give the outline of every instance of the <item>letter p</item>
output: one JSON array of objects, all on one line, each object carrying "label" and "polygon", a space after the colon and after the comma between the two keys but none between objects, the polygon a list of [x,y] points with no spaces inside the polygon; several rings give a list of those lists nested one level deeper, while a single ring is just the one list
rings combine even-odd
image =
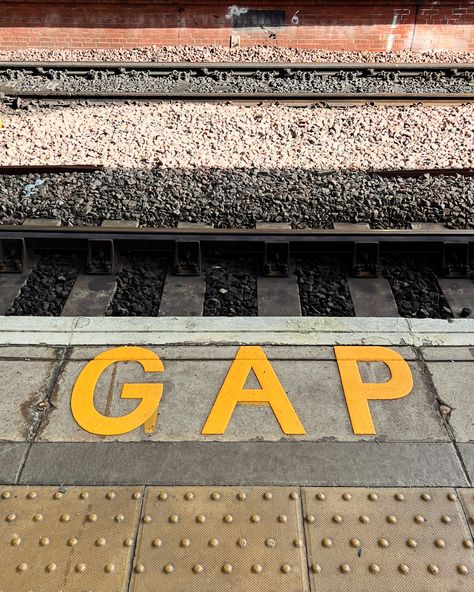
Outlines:
[{"label": "letter p", "polygon": [[[345,398],[353,431],[355,435],[372,435],[376,434],[369,406],[369,400],[389,400],[402,398],[410,393],[413,387],[413,379],[411,371],[406,361],[396,352],[389,348],[377,346],[335,346],[334,348]],[[364,383],[361,378],[357,362],[382,362],[387,365],[392,376],[388,381],[381,383]]]}]

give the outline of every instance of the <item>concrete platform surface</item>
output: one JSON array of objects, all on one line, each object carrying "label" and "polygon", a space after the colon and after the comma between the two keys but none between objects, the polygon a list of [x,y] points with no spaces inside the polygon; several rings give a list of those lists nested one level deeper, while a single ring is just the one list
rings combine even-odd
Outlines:
[{"label": "concrete platform surface", "polygon": [[356,592],[369,590],[424,592],[471,592],[474,579],[473,537],[468,525],[474,497],[474,489],[434,488],[328,488],[220,486],[181,487],[163,485],[159,487],[52,487],[0,486],[0,507],[3,520],[1,541],[0,590],[7,592],[33,590],[140,592],[190,590],[201,592],[217,589],[222,592],[273,592],[278,589],[291,591]]},{"label": "concrete platform surface", "polygon": [[408,321],[404,319],[167,319],[0,319],[0,499],[1,533],[0,592],[109,590],[115,592],[195,591],[264,592],[365,592],[369,590],[424,592],[472,592],[474,588],[474,408],[471,397],[474,359],[474,321]]},{"label": "concrete platform surface", "polygon": [[248,484],[351,486],[471,486],[474,478],[474,408],[471,395],[474,363],[474,320],[443,321],[394,319],[272,318],[118,319],[104,318],[0,318],[0,478],[4,483],[100,485],[153,484],[231,485]]}]

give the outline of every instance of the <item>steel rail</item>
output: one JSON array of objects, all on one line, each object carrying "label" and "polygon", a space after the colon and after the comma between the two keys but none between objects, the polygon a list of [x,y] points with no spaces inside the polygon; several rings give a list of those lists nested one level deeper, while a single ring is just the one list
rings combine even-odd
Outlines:
[{"label": "steel rail", "polygon": [[[415,77],[425,73],[439,73],[454,78],[473,74],[474,64],[331,64],[297,63],[207,63],[87,62],[0,62],[0,75],[17,71],[33,77],[63,72],[66,76],[88,76],[94,71],[120,75],[135,72],[145,72],[154,77],[164,77],[174,74],[193,75],[197,77],[228,73],[240,77],[249,77],[272,72],[283,78],[290,78],[298,72],[318,74],[323,77],[338,76],[341,72],[358,73],[367,78],[375,77],[383,72],[396,73],[401,77]],[[152,101],[161,100],[224,101],[296,101],[316,103],[321,102],[340,104],[356,104],[361,101],[408,104],[412,102],[449,103],[469,102],[474,100],[474,87],[472,92],[347,92],[289,92],[269,91],[243,92],[218,89],[214,92],[197,92],[175,88],[145,92],[125,91],[97,91],[72,92],[51,89],[27,90],[15,87],[15,78],[9,83],[0,85],[0,98],[8,101],[14,99],[50,101],[54,100],[85,101]]]},{"label": "steel rail", "polygon": [[331,229],[300,229],[290,230],[286,228],[218,229],[205,227],[169,228],[84,227],[60,227],[51,225],[0,226],[0,274],[28,273],[40,253],[81,252],[87,257],[86,268],[90,274],[113,274],[118,270],[122,254],[126,252],[172,254],[174,274],[182,276],[197,276],[202,268],[202,255],[213,250],[235,254],[261,254],[264,274],[268,276],[288,277],[292,257],[314,255],[351,255],[353,274],[358,277],[377,277],[381,255],[396,253],[436,256],[445,277],[469,277],[469,261],[474,256],[474,230],[453,230],[436,228],[387,230],[363,228],[357,225]]},{"label": "steel rail", "polygon": [[40,174],[55,174],[79,172],[96,172],[105,170],[105,166],[100,164],[76,164],[54,165],[47,165],[33,164],[31,165],[0,165],[0,175],[20,175],[37,173]]},{"label": "steel rail", "polygon": [[319,63],[297,62],[147,62],[67,61],[0,61],[0,73],[13,69],[50,70],[61,70],[84,71],[87,75],[91,69],[104,70],[116,69],[121,71],[134,70],[153,70],[167,73],[175,71],[204,70],[249,72],[278,70],[285,71],[299,70],[329,72],[351,71],[362,70],[368,73],[386,71],[400,71],[406,73],[419,73],[425,71],[434,71],[451,72],[455,75],[462,71],[474,71],[474,64],[452,63],[429,64],[421,63]]},{"label": "steel rail", "polygon": [[[0,165],[0,175],[21,175],[33,173],[44,174],[58,174],[74,172],[98,172],[108,170],[105,165],[96,163],[90,164],[76,164],[69,163],[65,164],[36,164],[14,165]],[[433,168],[411,169],[379,169],[362,171],[368,175],[384,177],[419,177],[424,175],[437,176],[453,176],[457,175],[470,177],[474,175],[474,168],[470,167],[465,167],[453,168]],[[325,170],[313,171],[313,174],[320,176],[327,176],[335,174],[333,170]],[[344,173],[353,172],[354,171],[342,170],[338,172]]]},{"label": "steel rail", "polygon": [[35,239],[46,243],[50,241],[57,246],[59,241],[101,239],[119,241],[142,241],[153,242],[185,240],[197,240],[210,243],[223,242],[235,242],[250,243],[271,241],[324,243],[331,242],[375,241],[382,243],[459,242],[474,242],[474,229],[442,229],[438,228],[416,229],[368,229],[356,227],[352,228],[320,229],[309,228],[301,229],[287,229],[261,228],[249,229],[194,227],[188,228],[154,228],[148,227],[132,228],[82,226],[78,227],[11,225],[0,225],[0,239]]},{"label": "steel rail", "polygon": [[161,101],[165,100],[205,102],[234,101],[251,101],[255,102],[274,101],[310,101],[314,104],[323,102],[332,103],[353,103],[361,101],[365,102],[390,103],[396,102],[411,103],[416,102],[447,103],[465,103],[474,101],[474,93],[348,93],[275,93],[242,93],[238,92],[232,93],[226,92],[210,93],[178,92],[101,92],[91,93],[83,92],[79,93],[31,91],[14,90],[6,92],[0,88],[0,99],[11,99],[15,98],[46,101],[57,100],[82,101]]}]

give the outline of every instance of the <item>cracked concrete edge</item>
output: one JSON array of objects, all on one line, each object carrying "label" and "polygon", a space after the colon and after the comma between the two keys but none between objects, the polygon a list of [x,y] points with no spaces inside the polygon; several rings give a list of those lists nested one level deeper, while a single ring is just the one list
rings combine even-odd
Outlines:
[{"label": "cracked concrete edge", "polygon": [[64,318],[22,317],[0,317],[0,345],[56,345],[69,346],[73,345],[174,344],[188,344],[207,345],[249,343],[288,345],[365,345],[452,346],[474,346],[474,319],[458,319],[450,320],[382,318],[292,317],[257,317],[145,318],[78,317]]},{"label": "cracked concrete edge", "polygon": [[464,466],[472,486],[474,486],[474,442],[467,442],[465,443],[456,443],[456,447],[460,456],[461,456]]},{"label": "cracked concrete edge", "polygon": [[26,442],[0,442],[0,482],[6,484],[13,484],[17,483],[21,468],[27,457],[28,443]]},{"label": "cracked concrete edge", "polygon": [[[472,511],[472,505],[466,498],[471,495],[474,501],[474,488],[470,488],[456,488],[457,493],[461,508],[463,521],[465,522],[467,532],[469,532],[474,543],[474,514]],[[474,458],[474,447],[473,449],[473,460]]]},{"label": "cracked concrete edge", "polygon": [[426,384],[435,402],[437,412],[441,417],[445,428],[449,436],[450,440],[454,443],[456,440],[455,432],[450,421],[450,411],[447,413],[443,413],[443,407],[447,407],[437,389],[431,372],[426,360],[423,348],[417,347],[415,350],[417,357],[420,370],[424,376]]},{"label": "cracked concrete edge", "polygon": [[48,421],[48,416],[51,408],[50,401],[55,389],[64,366],[68,358],[69,348],[64,347],[57,350],[57,357],[54,363],[46,385],[44,396],[34,411],[33,419],[32,423],[28,426],[28,434],[24,451],[15,476],[15,483],[18,483],[22,472],[25,465],[32,445],[43,423]]}]

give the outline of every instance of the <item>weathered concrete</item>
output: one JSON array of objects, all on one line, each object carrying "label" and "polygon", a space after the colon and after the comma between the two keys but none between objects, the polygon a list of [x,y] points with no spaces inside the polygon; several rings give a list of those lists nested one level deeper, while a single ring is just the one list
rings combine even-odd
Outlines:
[{"label": "weathered concrete", "polygon": [[101,316],[105,314],[109,305],[113,298],[117,284],[117,278],[113,275],[92,275],[80,274],[77,278],[62,311],[61,316],[65,317],[76,316]]},{"label": "weathered concrete", "polygon": [[[474,449],[469,423],[472,366],[474,359],[474,320],[410,321],[403,319],[259,319],[176,319],[0,318],[0,480],[12,482],[27,456],[21,476],[22,483],[169,484],[296,484],[360,486],[469,486],[474,477]],[[161,356],[165,372],[147,376],[138,364],[121,362],[106,370],[99,380],[95,398],[97,410],[112,415],[124,415],[138,403],[119,399],[123,383],[163,382],[164,390],[155,433],[146,436],[142,428],[116,438],[94,436],[76,426],[70,411],[71,390],[76,377],[85,364],[102,351],[126,344],[143,344]],[[306,436],[285,437],[269,408],[238,406],[223,436],[200,436],[201,429],[240,344],[262,345],[307,432]],[[414,378],[414,392],[399,400],[369,402],[378,436],[353,436],[333,350],[333,346],[348,345],[385,345],[399,351],[411,367]],[[387,381],[390,375],[383,363],[360,364],[359,368],[364,382]],[[459,444],[452,443],[436,399],[448,402],[449,396],[454,407],[449,420]],[[36,414],[37,404],[50,393],[52,406]],[[246,387],[259,388],[254,377],[249,377]],[[29,450],[24,440],[33,441]],[[60,373],[58,365],[65,358]]]},{"label": "weathered concrete", "polygon": [[474,347],[425,347],[421,348],[423,359],[427,361],[474,361]]},{"label": "weathered concrete", "polygon": [[0,482],[7,484],[14,483],[21,466],[23,457],[26,451],[28,445],[26,443],[10,442],[0,442]]},{"label": "weathered concrete", "polygon": [[293,317],[297,317],[301,316],[301,306],[299,294],[298,284],[296,276],[292,273],[289,277],[269,277],[257,276],[258,311],[259,316],[268,317],[277,317],[282,316]]},{"label": "weathered concrete", "polygon": [[456,441],[463,442],[474,441],[474,397],[473,393],[474,377],[474,360],[467,362],[429,362],[427,366],[432,376],[439,400],[445,405],[451,408],[449,419],[450,426],[453,430]]},{"label": "weathered concrete", "polygon": [[38,418],[37,406],[47,395],[51,386],[51,378],[58,363],[58,354],[52,348],[24,348],[20,351],[16,348],[0,348],[0,440],[13,441],[26,441],[30,435],[30,429]]},{"label": "weathered concrete", "polygon": [[[230,363],[235,357],[240,345],[221,345],[217,347],[204,345],[171,345],[161,346],[151,345],[153,351],[157,353],[164,362],[168,360],[198,361],[203,359],[222,360]],[[286,361],[302,361],[307,360],[332,361],[336,360],[333,346],[292,346],[264,345],[264,351],[271,362],[279,360]],[[68,355],[68,360],[88,361],[108,349],[113,349],[106,346],[83,346],[70,349]],[[413,347],[401,347],[395,348],[406,361],[417,361],[418,353]],[[17,350],[22,351],[20,346]]]},{"label": "weathered concrete", "polygon": [[0,276],[0,315],[4,315],[11,306],[18,295],[22,287],[27,280],[28,274],[24,273],[12,275],[8,274]]},{"label": "weathered concrete", "polygon": [[159,345],[182,344],[217,344],[256,343],[268,345],[353,345],[370,344],[374,345],[461,346],[474,347],[474,319],[436,320],[428,319],[418,320],[371,318],[334,318],[330,317],[310,318],[285,317],[281,318],[197,318],[54,318],[0,317],[0,343],[13,345],[39,343],[54,345],[95,345],[152,344]]},{"label": "weathered concrete", "polygon": [[399,317],[398,309],[388,280],[382,277],[368,279],[366,278],[356,278],[348,276],[348,285],[354,308],[356,317]]},{"label": "weathered concrete", "polygon": [[474,483],[474,442],[469,443],[459,443],[458,448],[465,466],[470,480],[473,485]]},{"label": "weathered concrete", "polygon": [[159,312],[159,316],[174,316],[178,315],[195,317],[203,314],[204,299],[206,288],[205,276],[198,276],[180,277],[169,273],[166,278],[160,303]]},{"label": "weathered concrete", "polygon": [[[231,365],[234,355],[219,360],[219,346],[196,348],[194,355],[199,355],[201,359],[175,360],[169,355],[163,357],[165,370],[163,374],[148,374],[135,362],[115,364],[104,371],[95,388],[95,406],[103,414],[116,416],[129,414],[137,405],[136,400],[124,400],[119,397],[123,383],[163,382],[164,387],[156,430],[153,434],[145,434],[142,427],[122,436],[106,438],[124,441],[172,441],[201,440],[205,441],[292,440],[317,440],[356,441],[362,438],[353,434],[342,388],[337,365],[335,359],[325,360],[298,359],[297,351],[291,351],[289,360],[280,359],[272,360],[272,365],[306,431],[306,436],[290,437],[284,435],[269,406],[238,405],[223,436],[202,436],[201,431]],[[371,401],[370,406],[378,439],[397,441],[448,441],[449,437],[419,364],[409,362],[414,381],[413,391],[404,398],[391,401]],[[41,427],[38,438],[42,441],[98,441],[99,437],[88,433],[78,426],[71,415],[70,398],[74,383],[85,362],[70,361],[65,364],[52,398],[52,409],[48,412],[47,425]],[[381,363],[359,365],[363,382],[385,382],[391,377],[388,368]],[[258,382],[247,383],[246,388],[260,388]],[[81,355],[81,351],[73,350],[73,356]]]},{"label": "weathered concrete", "polygon": [[474,307],[474,282],[472,279],[464,278],[439,278],[438,282],[441,289],[446,298],[449,305],[455,317],[458,318],[462,316],[462,311],[467,308],[472,311]]},{"label": "weathered concrete", "polygon": [[33,443],[19,482],[31,484],[98,484],[249,485],[253,484],[343,486],[469,486],[453,445],[449,443],[386,443],[362,442],[358,443],[312,442],[297,443],[279,442],[205,443],[201,442],[161,443],[152,442],[130,443]]}]

